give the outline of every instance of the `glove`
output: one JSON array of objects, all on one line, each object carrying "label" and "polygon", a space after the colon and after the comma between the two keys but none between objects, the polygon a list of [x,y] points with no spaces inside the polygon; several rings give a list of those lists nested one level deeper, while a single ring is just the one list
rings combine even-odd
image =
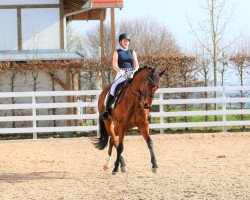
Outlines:
[{"label": "glove", "polygon": [[119,71],[120,75],[124,76],[126,74],[124,70],[121,70]]}]

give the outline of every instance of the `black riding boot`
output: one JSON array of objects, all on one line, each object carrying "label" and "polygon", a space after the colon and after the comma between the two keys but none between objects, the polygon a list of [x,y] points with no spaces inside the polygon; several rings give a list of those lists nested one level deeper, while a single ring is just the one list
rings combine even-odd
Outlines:
[{"label": "black riding boot", "polygon": [[101,117],[105,120],[107,119],[109,115],[109,111],[111,106],[113,102],[114,96],[110,94],[109,93],[107,100],[106,107],[104,112]]}]

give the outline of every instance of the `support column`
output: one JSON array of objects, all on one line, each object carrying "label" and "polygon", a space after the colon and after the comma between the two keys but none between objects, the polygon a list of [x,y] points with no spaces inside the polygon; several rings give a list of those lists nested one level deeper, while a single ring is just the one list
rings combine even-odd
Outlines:
[{"label": "support column", "polygon": [[18,40],[18,50],[22,50],[22,23],[21,10],[19,7],[17,10],[17,26]]},{"label": "support column", "polygon": [[100,65],[102,81],[102,89],[104,89],[106,85],[105,77],[104,62],[104,56],[105,40],[104,24],[105,14],[106,10],[104,9],[102,9],[100,13],[100,38],[101,54],[101,60]]},{"label": "support column", "polygon": [[65,48],[64,39],[64,1],[62,0],[60,0],[60,49],[64,49]]},{"label": "support column", "polygon": [[[111,15],[111,40],[112,50],[112,54],[116,49],[115,34],[115,12],[114,8],[111,8],[111,13],[110,11]],[[114,70],[112,70],[112,76],[114,82],[114,80],[116,75]],[[111,67],[112,69],[112,66]]]}]

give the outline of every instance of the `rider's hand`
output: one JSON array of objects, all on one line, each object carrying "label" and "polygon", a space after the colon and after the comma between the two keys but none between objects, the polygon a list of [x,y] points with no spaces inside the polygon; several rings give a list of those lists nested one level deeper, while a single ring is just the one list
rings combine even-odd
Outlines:
[{"label": "rider's hand", "polygon": [[123,77],[126,73],[125,72],[125,71],[121,69],[119,72]]}]

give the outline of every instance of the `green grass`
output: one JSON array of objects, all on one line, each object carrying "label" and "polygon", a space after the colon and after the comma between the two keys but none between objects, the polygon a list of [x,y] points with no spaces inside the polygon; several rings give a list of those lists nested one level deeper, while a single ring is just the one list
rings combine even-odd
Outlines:
[{"label": "green grass", "polygon": [[[180,132],[215,132],[222,131],[224,127],[202,127],[200,128],[197,127],[193,128],[173,128],[164,130],[164,132],[169,132],[173,133]],[[183,123],[187,121],[188,122],[206,122],[206,117],[204,116],[189,116],[187,117],[164,117],[164,123]],[[233,127],[227,127],[229,132],[230,131],[249,131],[250,127],[250,126],[245,126],[243,130],[243,126],[235,126]],[[240,115],[227,115],[226,118],[227,121],[240,121],[241,117]],[[176,108],[168,110],[165,107],[164,111],[167,112],[180,112],[185,110],[181,108]],[[160,117],[154,117],[156,118],[152,118],[151,123],[155,124],[160,123]],[[213,115],[209,115],[208,117],[207,115],[207,122],[215,122],[214,116]],[[202,111],[205,109],[194,108],[190,108],[186,110],[189,111]],[[246,114],[248,115],[242,115],[244,121],[250,120],[250,114]],[[217,115],[217,122],[223,121],[223,116],[221,115]],[[219,111],[222,108],[218,108]]]}]

